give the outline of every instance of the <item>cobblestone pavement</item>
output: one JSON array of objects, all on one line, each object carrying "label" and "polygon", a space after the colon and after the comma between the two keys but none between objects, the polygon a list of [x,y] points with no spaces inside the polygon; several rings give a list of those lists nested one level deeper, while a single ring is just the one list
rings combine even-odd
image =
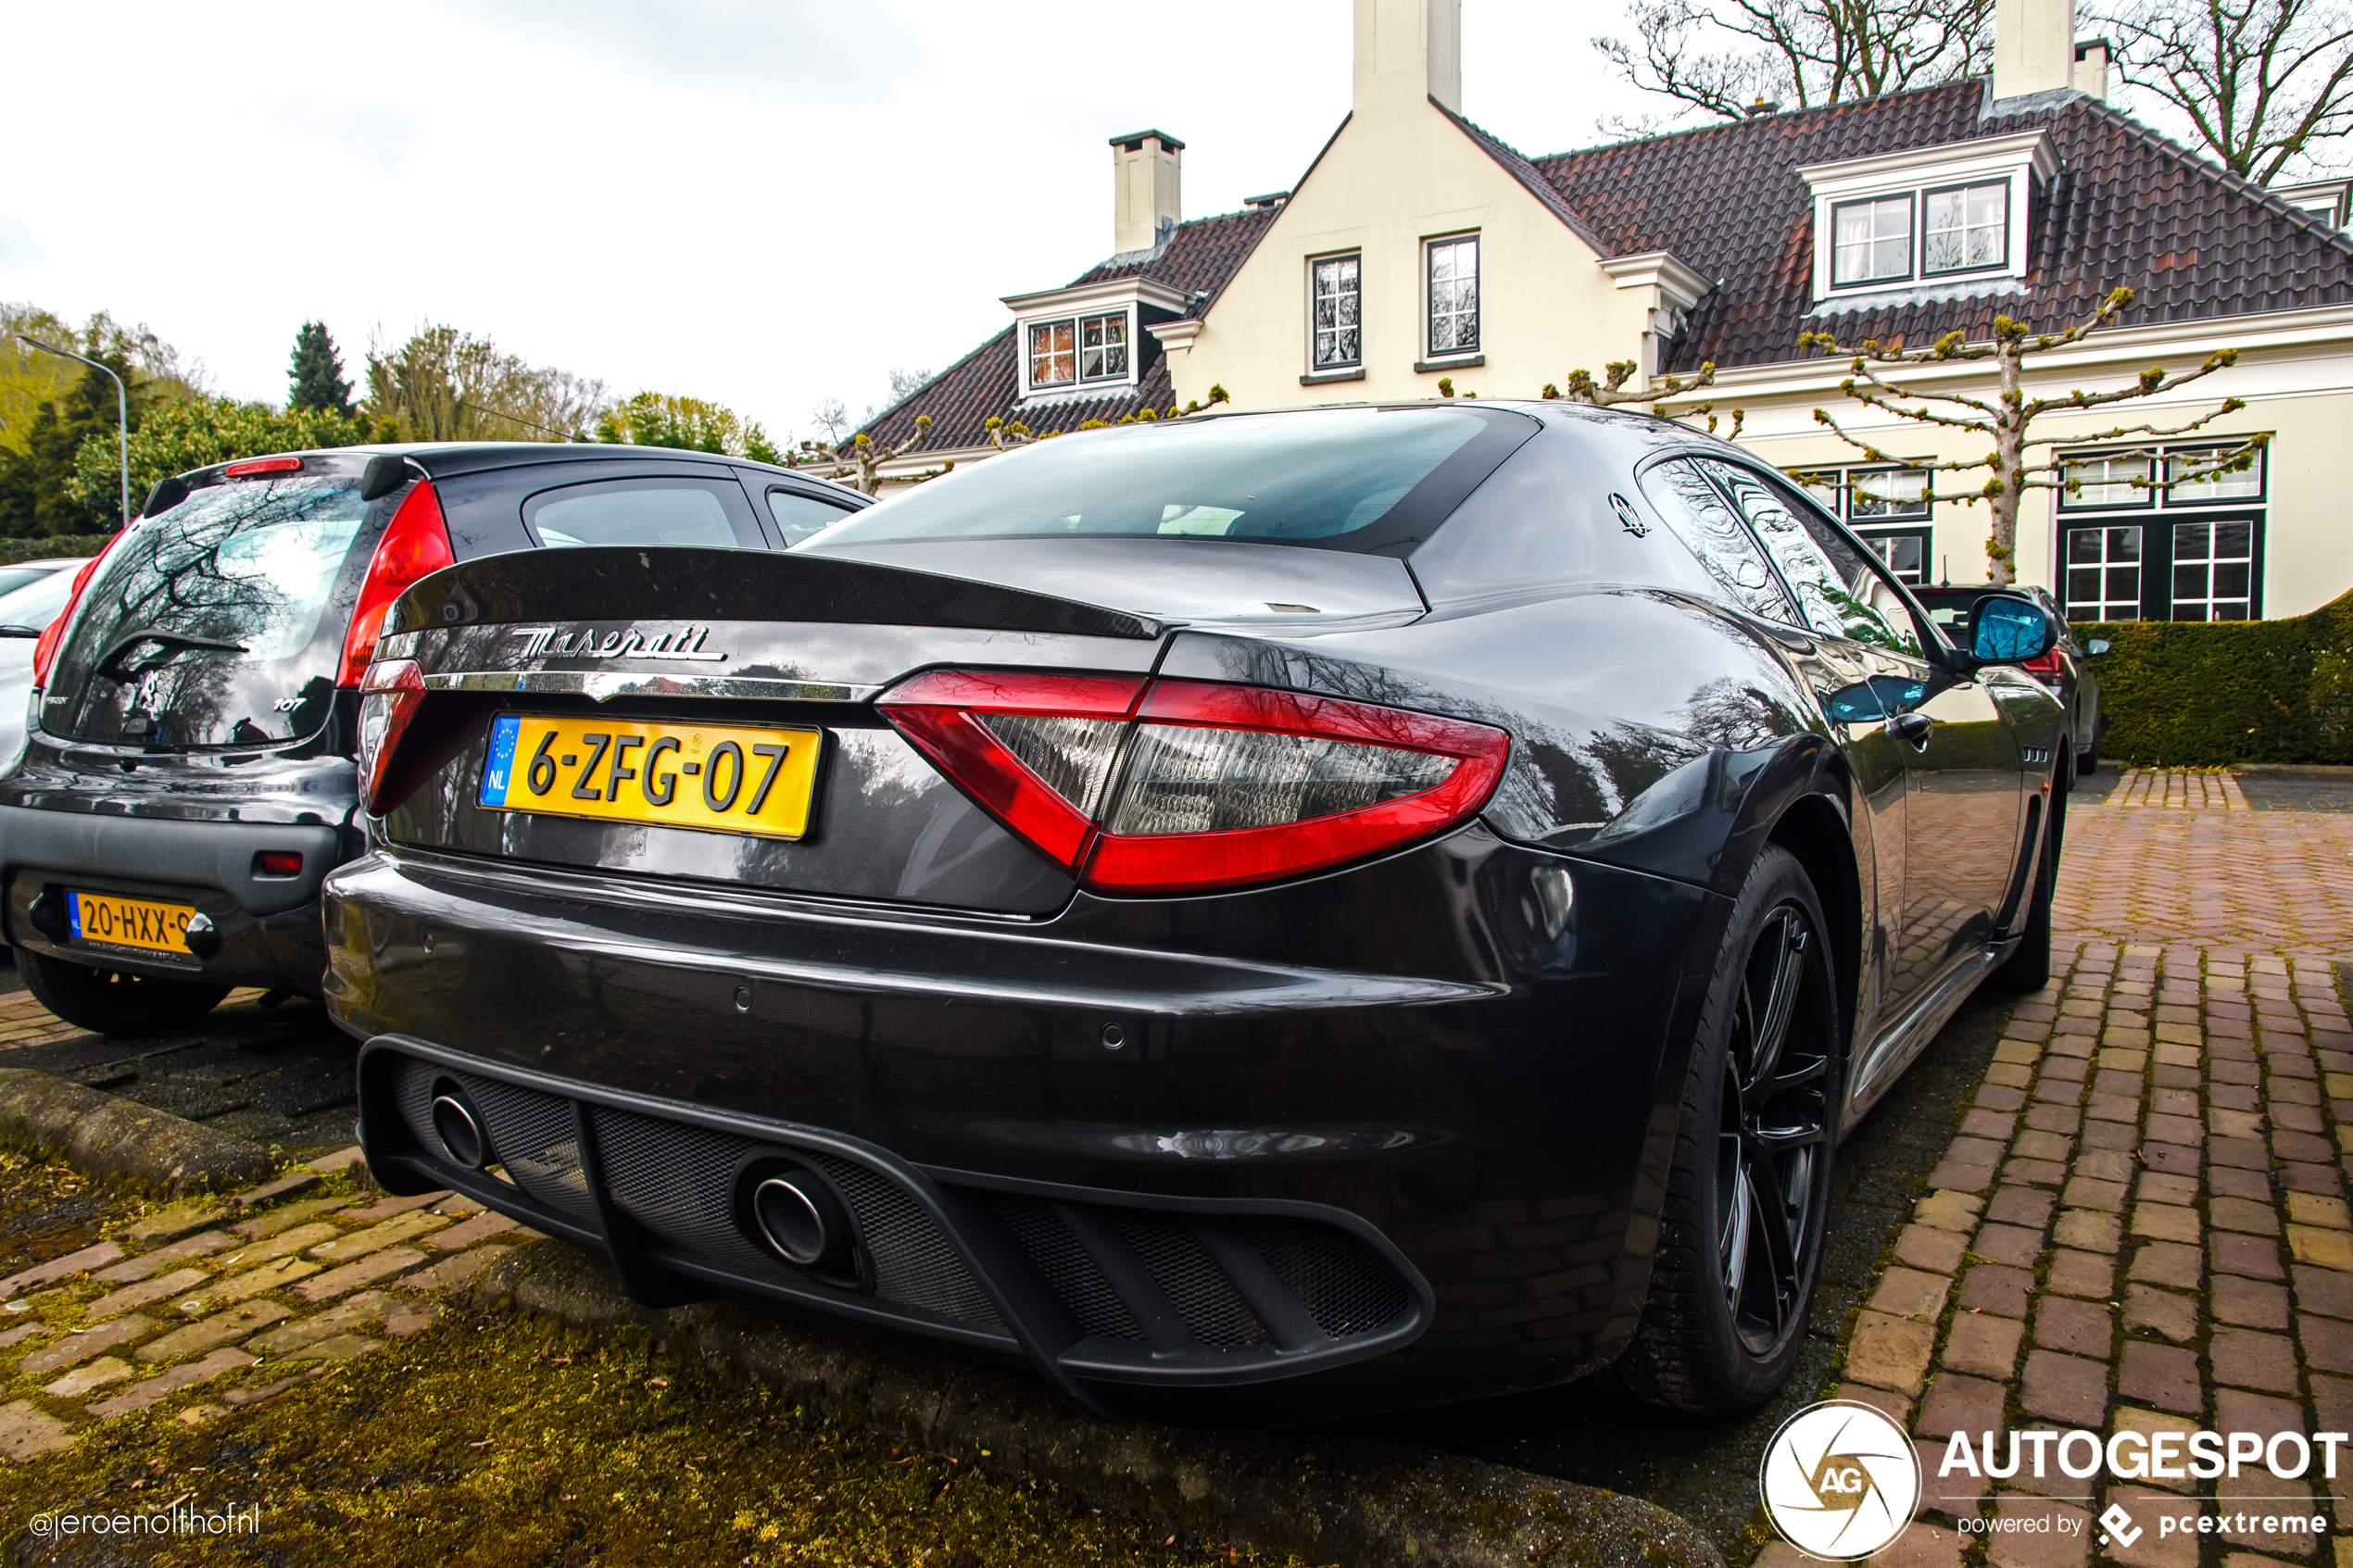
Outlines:
[{"label": "cobblestone pavement", "polygon": [[[2353,1039],[2335,963],[2353,957],[2353,820],[2322,813],[2158,805],[2183,791],[2155,782],[2070,815],[2056,983],[2020,1005],[1851,1329],[1840,1391],[1895,1413],[1919,1437],[1926,1492],[1920,1521],[1884,1557],[1906,1564],[1983,1562],[2000,1568],[2079,1568],[2095,1556],[2140,1568],[2255,1568],[2263,1562],[2353,1563],[2353,1451],[2330,1481],[2317,1458],[2300,1481],[2249,1462],[2215,1480],[2070,1478],[2050,1463],[2047,1477],[1938,1477],[1952,1436],[2046,1432],[2310,1434],[2353,1430],[2353,1235],[2340,1167],[2353,1162]],[[2066,1527],[2036,1534],[1982,1535],[1972,1522],[2041,1516]],[[2095,1516],[2115,1504],[2133,1517],[2133,1545],[2104,1536]],[[2319,1515],[2334,1534],[2296,1533],[2280,1521]],[[1759,1568],[1785,1568],[1800,1559],[1777,1543]]]},{"label": "cobblestone pavement", "polygon": [[322,1176],[359,1161],[355,1147],[234,1198],[192,1199],[131,1221],[102,1240],[0,1279],[0,1387],[18,1396],[0,1405],[0,1456],[19,1461],[74,1444],[91,1428],[193,1391],[182,1419],[195,1421],[266,1399],[316,1374],[324,1365],[369,1354],[434,1323],[443,1311],[434,1293],[464,1285],[510,1248],[515,1223],[450,1193],[392,1198],[344,1181],[322,1189]]},{"label": "cobblestone pavement", "polygon": [[47,1014],[26,990],[13,967],[0,965],[0,1066],[34,1068],[194,1121],[201,1122],[299,1158],[339,1149],[353,1139],[355,1042],[334,1026],[321,1005],[299,998],[267,1007],[263,991],[235,990],[194,1027],[132,1040],[116,1040],[88,1033]]}]

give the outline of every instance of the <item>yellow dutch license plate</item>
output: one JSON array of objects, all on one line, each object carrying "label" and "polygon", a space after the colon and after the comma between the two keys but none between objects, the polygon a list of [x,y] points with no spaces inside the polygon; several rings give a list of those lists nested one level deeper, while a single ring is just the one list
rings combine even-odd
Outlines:
[{"label": "yellow dutch license plate", "polygon": [[194,907],[68,889],[67,899],[69,935],[83,944],[163,953],[192,959],[182,935],[189,922],[198,912]]},{"label": "yellow dutch license plate", "polygon": [[633,822],[788,839],[801,838],[809,829],[822,733],[812,729],[677,724],[610,719],[505,715],[495,720],[478,802],[486,809]]}]

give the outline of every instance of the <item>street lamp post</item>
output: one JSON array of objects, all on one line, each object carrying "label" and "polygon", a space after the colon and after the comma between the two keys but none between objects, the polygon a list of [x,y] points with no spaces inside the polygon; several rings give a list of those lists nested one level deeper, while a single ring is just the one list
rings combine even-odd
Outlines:
[{"label": "street lamp post", "polygon": [[118,392],[119,412],[119,438],[121,495],[122,526],[127,529],[131,521],[129,473],[127,444],[127,391],[121,378],[109,367],[98,360],[45,344],[19,332],[19,339],[30,346],[55,356],[75,360],[103,372],[115,383]]}]

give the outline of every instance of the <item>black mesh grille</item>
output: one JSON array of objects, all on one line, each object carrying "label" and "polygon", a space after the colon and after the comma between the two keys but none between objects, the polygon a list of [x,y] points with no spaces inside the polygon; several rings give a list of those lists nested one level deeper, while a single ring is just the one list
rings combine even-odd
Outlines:
[{"label": "black mesh grille", "polygon": [[849,1205],[859,1238],[873,1261],[876,1295],[942,1317],[1001,1327],[1001,1319],[935,1222],[911,1195],[885,1177],[851,1161],[827,1155],[812,1154],[805,1157],[833,1181]]},{"label": "black mesh grille", "polygon": [[1116,1216],[1120,1232],[1198,1339],[1209,1345],[1266,1344],[1269,1336],[1215,1263],[1180,1219],[1152,1211],[1126,1210]]},{"label": "black mesh grille", "polygon": [[1247,1233],[1273,1271],[1325,1333],[1336,1338],[1372,1332],[1390,1325],[1411,1310],[1413,1298],[1403,1281],[1364,1241],[1333,1226],[1301,1220],[1267,1219],[1248,1222]]},{"label": "black mesh grille", "polygon": [[734,1221],[732,1176],[739,1161],[761,1146],[749,1140],[635,1113],[596,1108],[591,1112],[606,1181],[616,1206],[658,1237],[716,1261],[779,1280],[789,1277],[788,1268],[744,1236]]},{"label": "black mesh grille", "polygon": [[431,1085],[435,1072],[429,1064],[411,1059],[402,1059],[395,1084],[395,1098],[405,1123],[422,1147],[438,1155],[443,1152],[430,1121]]},{"label": "black mesh grille", "polygon": [[535,1198],[591,1226],[598,1220],[581,1169],[573,1105],[562,1098],[468,1073],[453,1073],[483,1119],[492,1151],[510,1179]]},{"label": "black mesh grille", "polygon": [[1140,1341],[1145,1336],[1085,1248],[1045,1201],[1002,1197],[995,1200],[998,1211],[1051,1287],[1091,1335]]}]

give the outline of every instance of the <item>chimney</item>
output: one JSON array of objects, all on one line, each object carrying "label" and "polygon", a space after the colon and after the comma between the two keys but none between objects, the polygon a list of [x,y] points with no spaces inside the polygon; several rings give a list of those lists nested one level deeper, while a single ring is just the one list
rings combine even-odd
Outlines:
[{"label": "chimney", "polygon": [[1460,0],[1354,0],[1354,36],[1353,111],[1361,115],[1374,108],[1434,100],[1452,112],[1461,112],[1461,44]]},{"label": "chimney", "polygon": [[1110,138],[1114,160],[1114,253],[1151,250],[1181,219],[1180,183],[1182,142],[1155,129]]},{"label": "chimney", "polygon": [[2074,0],[1996,0],[1992,94],[1995,101],[2075,86]]},{"label": "chimney", "polygon": [[2105,101],[2108,97],[2111,48],[2106,38],[2079,42],[2075,47],[2074,85],[2092,97]]}]

